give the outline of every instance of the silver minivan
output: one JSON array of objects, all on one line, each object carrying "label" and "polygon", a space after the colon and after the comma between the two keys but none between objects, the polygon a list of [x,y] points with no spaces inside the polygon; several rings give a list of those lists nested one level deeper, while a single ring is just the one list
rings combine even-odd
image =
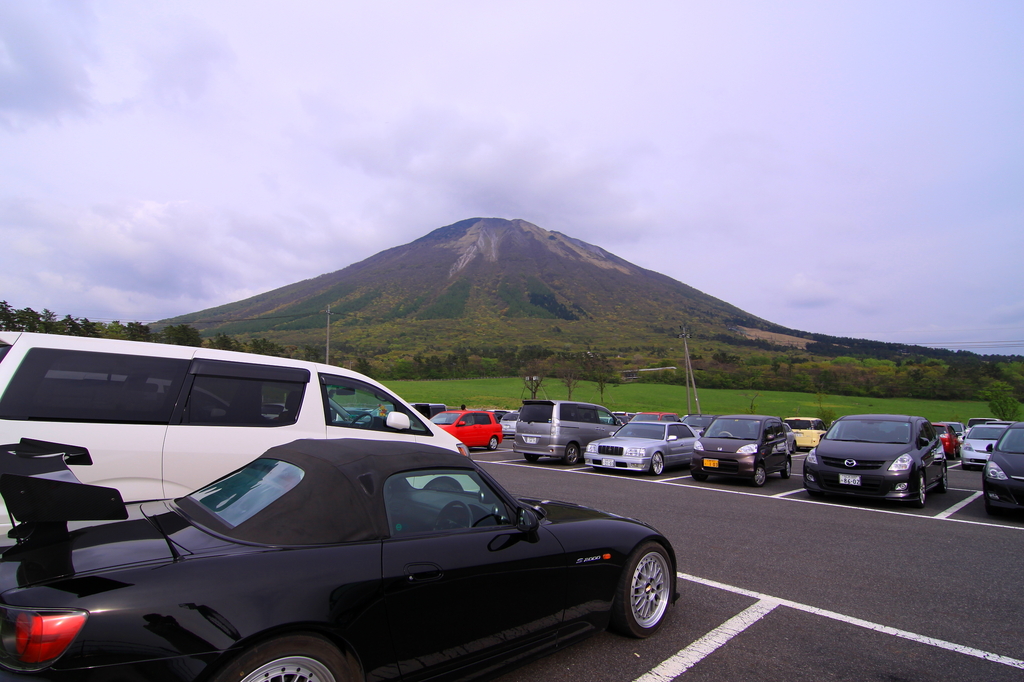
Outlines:
[{"label": "silver minivan", "polygon": [[561,458],[565,464],[579,464],[582,460],[582,452],[591,441],[613,435],[620,428],[617,419],[608,409],[602,406],[583,402],[560,400],[524,400],[519,413],[513,451],[520,454],[528,461],[537,461],[541,456]]}]

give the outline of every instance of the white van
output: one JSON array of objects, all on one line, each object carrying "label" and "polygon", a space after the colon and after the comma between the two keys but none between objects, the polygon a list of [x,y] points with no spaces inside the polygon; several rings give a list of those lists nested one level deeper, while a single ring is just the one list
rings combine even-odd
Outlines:
[{"label": "white van", "polygon": [[[0,332],[0,443],[15,443],[24,438],[81,446],[90,452],[93,465],[70,467],[81,482],[117,488],[127,502],[183,496],[248,463],[269,448],[301,438],[353,438],[428,443],[468,455],[466,447],[377,382],[361,374],[324,364],[244,353],[173,345],[18,332]],[[10,526],[5,509],[0,506],[0,533]]]}]

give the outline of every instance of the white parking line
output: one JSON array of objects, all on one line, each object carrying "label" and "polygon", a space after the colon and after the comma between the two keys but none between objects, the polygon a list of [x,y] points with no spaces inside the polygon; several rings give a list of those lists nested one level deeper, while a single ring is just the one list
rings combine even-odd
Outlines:
[{"label": "white parking line", "polygon": [[770,497],[777,498],[784,497],[805,491],[802,487],[794,490],[783,492],[768,496]]},{"label": "white parking line", "polygon": [[[784,501],[804,504],[821,505],[833,508],[841,508],[872,513],[888,514],[927,520],[932,520],[1013,530],[1024,531],[1024,526],[1018,526],[1005,524],[954,518],[947,516],[920,514],[878,508],[843,506],[826,501],[791,497],[796,493],[802,492],[803,488],[772,495],[707,486],[681,485],[675,482],[687,478],[686,476],[670,479],[657,479],[615,475],[585,469],[553,469],[533,466],[520,460],[495,461],[481,460],[477,464],[497,464],[529,468],[545,471],[561,472],[601,477],[644,484],[653,484],[668,485],[688,489],[723,494],[750,496],[766,499],[777,499]],[[967,489],[949,489],[955,491],[977,493]]]},{"label": "white parking line", "polygon": [[774,602],[778,605],[784,606],[808,613],[821,616],[859,627],[966,655],[1024,670],[1024,661],[907,631],[898,629],[823,609],[729,585],[716,581],[678,572],[677,577],[682,579],[754,598],[760,601]]},{"label": "white parking line", "polygon": [[972,495],[935,516],[935,518],[946,519],[976,499],[982,496],[982,492],[976,490]]},{"label": "white parking line", "polygon": [[692,667],[729,641],[735,636],[779,606],[780,602],[770,599],[764,599],[757,602],[688,646],[637,679],[633,682],[668,682]]}]

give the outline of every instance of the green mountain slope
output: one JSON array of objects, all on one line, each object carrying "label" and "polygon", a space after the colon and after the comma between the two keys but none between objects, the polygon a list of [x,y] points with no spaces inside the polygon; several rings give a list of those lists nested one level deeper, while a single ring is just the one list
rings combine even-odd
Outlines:
[{"label": "green mountain slope", "polygon": [[281,343],[324,343],[327,306],[331,306],[332,338],[359,348],[376,348],[409,352],[450,347],[457,344],[486,345],[551,344],[608,347],[665,342],[675,338],[682,324],[701,336],[739,336],[734,330],[743,327],[784,334],[792,332],[664,275],[638,267],[598,247],[521,220],[475,218],[442,227],[406,245],[389,249],[348,267],[237,302],[166,320],[166,324],[191,324],[208,336],[219,332],[243,337],[264,336]]}]

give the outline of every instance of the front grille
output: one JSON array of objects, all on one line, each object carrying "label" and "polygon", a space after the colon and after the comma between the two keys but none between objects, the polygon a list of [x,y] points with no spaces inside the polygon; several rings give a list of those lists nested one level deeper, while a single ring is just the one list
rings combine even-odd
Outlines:
[{"label": "front grille", "polygon": [[600,454],[616,456],[622,456],[623,452],[623,448],[619,446],[599,445],[598,448],[598,453]]},{"label": "front grille", "polygon": [[[878,460],[860,460],[852,458],[842,458],[821,457],[822,464],[834,468],[856,470],[866,470],[879,469],[885,464],[886,460],[876,461]],[[852,467],[845,466],[846,459],[853,459],[857,463]]]},{"label": "front grille", "polygon": [[838,491],[849,492],[854,492],[868,494],[883,494],[888,491],[884,489],[884,477],[878,476],[862,476],[860,486],[847,485],[839,483],[839,473],[820,472],[821,483],[824,488]]}]

